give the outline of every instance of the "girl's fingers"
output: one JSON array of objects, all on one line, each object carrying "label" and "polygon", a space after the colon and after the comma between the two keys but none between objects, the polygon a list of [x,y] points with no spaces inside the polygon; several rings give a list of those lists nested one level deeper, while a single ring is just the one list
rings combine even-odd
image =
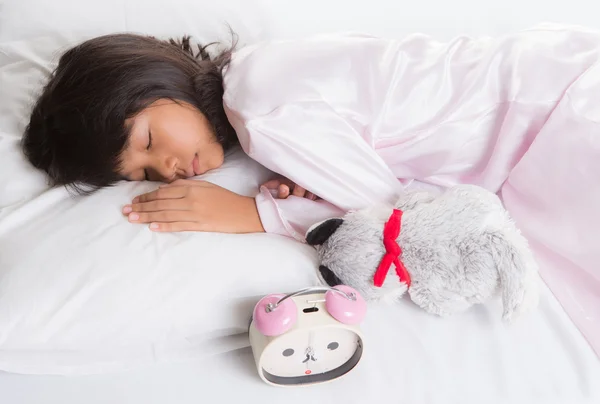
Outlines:
[{"label": "girl's fingers", "polygon": [[177,199],[164,199],[147,202],[140,203],[136,203],[129,205],[123,206],[123,213],[128,214],[132,212],[152,212],[170,210],[190,210],[190,203],[184,198],[179,198]]},{"label": "girl's fingers", "polygon": [[314,201],[317,200],[316,194],[315,196],[312,192],[307,192],[305,196],[305,198],[309,199]]},{"label": "girl's fingers", "polygon": [[146,223],[159,222],[163,223],[172,222],[184,222],[194,218],[190,217],[193,215],[188,211],[179,211],[175,210],[175,211],[142,212],[133,212],[128,215],[128,220],[133,223]]},{"label": "girl's fingers", "polygon": [[302,187],[298,185],[295,185],[293,191],[292,195],[299,197],[304,197],[306,193],[306,190]]},{"label": "girl's fingers", "polygon": [[281,181],[279,179],[276,179],[268,181],[261,185],[262,187],[266,187],[268,189],[279,189],[277,188],[281,185]]},{"label": "girl's fingers", "polygon": [[153,222],[149,226],[150,230],[158,232],[172,232],[195,231],[203,231],[202,225],[197,222],[192,222],[180,221],[182,222],[158,223]]},{"label": "girl's fingers", "polygon": [[287,185],[283,184],[280,184],[278,188],[278,198],[282,199],[286,199],[289,195],[289,188]]},{"label": "girl's fingers", "polygon": [[164,187],[145,194],[140,195],[134,198],[132,202],[134,203],[141,203],[153,201],[161,199],[171,199],[182,198],[186,196],[188,187],[176,186],[171,187]]}]

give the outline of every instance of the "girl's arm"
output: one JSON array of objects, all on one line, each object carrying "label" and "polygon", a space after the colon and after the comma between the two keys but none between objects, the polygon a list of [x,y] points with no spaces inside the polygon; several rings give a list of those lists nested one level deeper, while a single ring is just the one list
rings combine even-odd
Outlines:
[{"label": "girl's arm", "polygon": [[255,200],[265,232],[289,236],[302,241],[308,228],[316,222],[341,215],[348,210],[366,207],[383,202],[393,204],[402,192],[401,185],[384,162],[369,145],[350,127],[346,121],[330,111],[325,104],[308,109],[301,105],[289,104],[281,107],[272,114],[252,120],[252,124],[248,126],[231,115],[231,119],[249,156],[273,171],[283,176],[323,199],[319,201],[290,196],[286,199],[274,199],[268,189],[263,188]]},{"label": "girl's arm", "polygon": [[302,242],[308,229],[314,223],[333,217],[341,217],[345,212],[330,203],[322,199],[317,201],[292,195],[284,199],[274,198],[271,193],[266,187],[262,187],[259,193],[255,199],[257,210],[263,228],[265,232],[294,238]]}]

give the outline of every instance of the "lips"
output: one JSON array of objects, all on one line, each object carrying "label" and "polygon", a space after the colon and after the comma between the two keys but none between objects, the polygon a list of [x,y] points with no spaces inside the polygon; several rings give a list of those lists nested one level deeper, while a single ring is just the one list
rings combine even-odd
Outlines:
[{"label": "lips", "polygon": [[199,162],[198,155],[196,154],[192,162],[192,170],[195,176],[196,175],[200,175],[201,173],[199,165]]},{"label": "lips", "polygon": [[194,176],[202,174],[202,173],[199,166],[199,161],[198,156],[196,153],[192,161],[188,167],[184,170],[183,168],[179,168],[177,171],[177,175],[178,175],[183,178],[187,178],[194,177]]}]

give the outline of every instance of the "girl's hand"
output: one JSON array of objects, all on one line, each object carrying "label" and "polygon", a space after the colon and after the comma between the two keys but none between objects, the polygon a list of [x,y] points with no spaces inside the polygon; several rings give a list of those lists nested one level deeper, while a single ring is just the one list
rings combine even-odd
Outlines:
[{"label": "girl's hand", "polygon": [[258,213],[254,198],[242,196],[208,182],[191,180],[178,180],[170,184],[160,186],[157,190],[135,197],[131,204],[124,207],[123,212],[132,223],[148,223],[152,231],[168,232],[193,231],[231,233],[247,233],[264,232]]},{"label": "girl's hand", "polygon": [[316,200],[320,199],[320,198],[284,177],[279,176],[278,178],[269,181],[261,185],[272,191],[273,197],[280,199],[285,199],[291,195],[312,200]]}]

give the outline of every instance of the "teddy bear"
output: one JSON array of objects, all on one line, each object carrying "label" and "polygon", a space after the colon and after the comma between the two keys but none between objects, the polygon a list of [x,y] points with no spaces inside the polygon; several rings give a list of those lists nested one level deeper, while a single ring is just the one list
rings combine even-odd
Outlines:
[{"label": "teddy bear", "polygon": [[538,267],[528,243],[496,195],[479,186],[469,185],[457,185],[438,193],[422,190],[407,192],[400,197],[395,206],[375,206],[346,213],[344,217],[325,220],[310,227],[306,234],[306,242],[316,248],[319,262],[318,276],[321,282],[333,286],[344,284],[356,289],[367,301],[398,301],[406,291],[413,302],[428,312],[441,316],[446,316],[466,310],[473,305],[482,303],[499,293],[502,301],[502,318],[508,322],[535,307],[538,300]]}]

